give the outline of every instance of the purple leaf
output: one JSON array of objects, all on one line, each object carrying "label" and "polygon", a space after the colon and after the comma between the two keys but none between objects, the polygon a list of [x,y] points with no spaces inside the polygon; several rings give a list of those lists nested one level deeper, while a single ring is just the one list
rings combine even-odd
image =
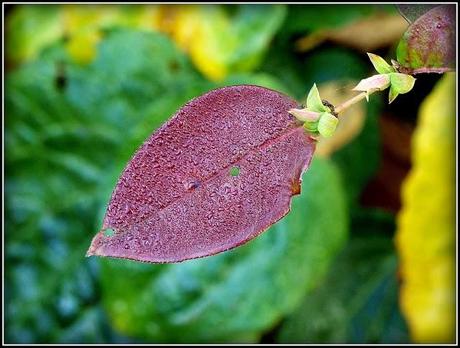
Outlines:
[{"label": "purple leaf", "polygon": [[115,188],[108,206],[101,231],[95,236],[87,255],[96,255],[130,259],[149,262],[175,262],[215,254],[238,246],[254,238],[289,212],[292,195],[299,194],[302,172],[309,166],[316,144],[303,129],[301,124],[287,111],[299,106],[294,100],[275,91],[260,87],[243,85],[217,89],[194,99],[181,108],[172,119],[151,135],[128,163]]},{"label": "purple leaf", "polygon": [[397,48],[397,59],[400,66],[399,71],[406,74],[429,73],[431,72],[438,73],[455,70],[456,48],[456,33],[455,35],[456,22],[455,5],[438,6],[430,10],[413,22],[403,36]]}]

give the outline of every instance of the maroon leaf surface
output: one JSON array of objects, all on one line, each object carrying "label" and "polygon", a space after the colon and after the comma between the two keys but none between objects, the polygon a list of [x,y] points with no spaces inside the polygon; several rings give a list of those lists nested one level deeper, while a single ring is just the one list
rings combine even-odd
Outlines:
[{"label": "maroon leaf surface", "polygon": [[397,58],[398,62],[401,66],[399,70],[404,73],[410,74],[425,73],[433,72],[438,73],[455,70],[456,56],[456,20],[455,5],[438,6],[428,11],[413,22],[403,36],[397,48]]},{"label": "maroon leaf surface", "polygon": [[255,237],[289,212],[291,196],[300,193],[301,174],[309,166],[315,147],[315,141],[310,138],[288,110],[298,106],[294,100],[275,91],[260,87],[243,85],[217,89],[194,99],[181,108],[172,119],[155,132],[140,148],[127,165],[114,190],[100,231],[94,238],[87,255],[96,255],[123,258],[149,262],[174,262],[210,255],[230,249],[246,242]]}]

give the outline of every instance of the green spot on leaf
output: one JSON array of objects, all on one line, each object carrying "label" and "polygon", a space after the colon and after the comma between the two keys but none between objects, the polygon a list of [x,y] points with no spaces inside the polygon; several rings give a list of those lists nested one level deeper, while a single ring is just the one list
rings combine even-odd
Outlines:
[{"label": "green spot on leaf", "polygon": [[111,228],[108,228],[104,230],[104,236],[107,237],[111,237],[115,235],[115,230]]},{"label": "green spot on leaf", "polygon": [[240,173],[240,168],[236,166],[233,166],[230,170],[230,175],[233,176],[238,176]]}]

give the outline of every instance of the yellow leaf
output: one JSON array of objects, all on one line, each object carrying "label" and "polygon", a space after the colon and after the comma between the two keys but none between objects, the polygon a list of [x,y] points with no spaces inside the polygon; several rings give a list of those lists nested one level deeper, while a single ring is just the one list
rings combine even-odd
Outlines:
[{"label": "yellow leaf", "polygon": [[96,46],[100,39],[100,33],[96,30],[87,30],[89,31],[80,32],[72,36],[66,44],[66,48],[72,58],[78,63],[83,64],[87,64],[91,62],[95,57],[97,52]]},{"label": "yellow leaf", "polygon": [[229,73],[249,71],[257,66],[269,44],[272,37],[281,24],[285,14],[285,8],[280,5],[262,6],[244,6],[235,7],[236,13],[231,14],[228,7],[220,5],[166,5],[162,7],[163,14],[161,19],[160,30],[170,36],[190,57],[197,69],[211,80],[220,81],[227,77]]},{"label": "yellow leaf", "polygon": [[188,54],[198,70],[211,80],[224,80],[230,73],[251,71],[261,62],[264,53],[267,49],[273,36],[281,25],[286,13],[285,5],[256,6],[242,5],[234,8],[237,12],[232,14],[233,8],[221,5],[182,5],[64,5],[53,7],[54,12],[29,15],[29,9],[36,7],[26,6],[8,20],[9,49],[8,58],[20,60],[34,58],[46,45],[64,37],[67,41],[67,49],[75,60],[81,63],[88,63],[93,60],[97,51],[96,46],[105,29],[116,27],[125,27],[159,31],[169,36],[182,50]]},{"label": "yellow leaf", "polygon": [[64,18],[64,27],[67,35],[72,35],[75,33],[82,31],[86,31],[91,28],[97,28],[107,26],[116,23],[119,15],[118,8],[114,6],[92,5],[87,5],[83,6],[79,5],[67,5],[61,7]]},{"label": "yellow leaf", "polygon": [[228,59],[233,51],[236,38],[231,32],[230,28],[231,23],[223,8],[216,5],[199,6],[193,5],[186,6],[166,6],[162,23],[160,30],[170,35],[175,42],[185,51],[189,54],[191,59],[197,68],[205,75],[213,80],[220,80],[226,77],[227,73]]},{"label": "yellow leaf", "polygon": [[455,127],[456,123],[455,100],[455,73],[444,75],[420,108],[418,125],[413,138],[412,169],[403,185],[402,192],[403,207],[398,216],[397,224],[398,228],[395,240],[400,259],[400,273],[402,280],[400,299],[402,311],[407,320],[412,338],[417,343],[446,343],[455,342],[455,194]]},{"label": "yellow leaf", "polygon": [[124,26],[150,30],[159,28],[160,16],[160,11],[158,6],[150,6],[126,7],[113,5],[109,6],[105,5],[68,5],[60,7],[64,18],[63,23],[64,30],[69,40],[66,47],[71,56],[78,62],[82,64],[90,63],[95,57],[97,52],[96,46],[102,36],[102,29],[114,26]]}]

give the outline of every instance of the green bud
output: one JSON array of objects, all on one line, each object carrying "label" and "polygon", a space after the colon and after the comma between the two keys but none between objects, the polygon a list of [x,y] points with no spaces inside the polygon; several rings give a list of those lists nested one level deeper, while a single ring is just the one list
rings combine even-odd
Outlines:
[{"label": "green bud", "polygon": [[318,121],[313,121],[311,122],[306,122],[303,124],[303,128],[308,131],[308,132],[317,134],[318,132]]},{"label": "green bud", "polygon": [[392,73],[396,72],[395,68],[390,65],[381,57],[377,55],[371,53],[367,53],[369,58],[370,58],[371,62],[376,70],[379,74],[385,74]]},{"label": "green bud", "polygon": [[306,109],[299,109],[293,108],[295,109],[290,109],[288,112],[295,117],[300,121],[305,122],[317,121],[320,117],[320,113],[318,112],[311,111]]},{"label": "green bud", "polygon": [[326,113],[322,113],[318,123],[318,131],[322,136],[327,137],[331,137],[334,132],[337,126],[338,122],[338,118],[329,113],[325,112]]},{"label": "green bud", "polygon": [[327,107],[323,105],[316,85],[315,83],[309,92],[309,93],[307,97],[307,102],[306,102],[308,110],[321,113],[323,112],[327,112],[331,111]]},{"label": "green bud", "polygon": [[353,90],[358,91],[363,91],[369,93],[376,91],[380,91],[385,89],[389,87],[390,85],[390,79],[389,74],[377,74],[379,75],[374,75],[368,78],[361,80],[356,87],[353,88]]},{"label": "green bud", "polygon": [[390,79],[390,84],[391,82],[389,97],[389,103],[393,102],[399,94],[404,94],[409,92],[413,88],[416,79],[410,75],[399,73],[389,73]]}]

